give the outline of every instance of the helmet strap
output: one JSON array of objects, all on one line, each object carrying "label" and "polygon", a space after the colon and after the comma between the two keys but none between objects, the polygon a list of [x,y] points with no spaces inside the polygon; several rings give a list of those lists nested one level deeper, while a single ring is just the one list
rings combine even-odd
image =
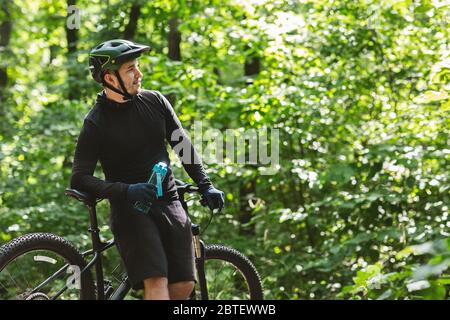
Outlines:
[{"label": "helmet strap", "polygon": [[124,101],[127,101],[132,99],[133,97],[127,91],[125,87],[122,79],[117,69],[114,72],[117,78],[118,78],[119,84],[122,90],[122,91],[114,87],[108,83],[103,79],[102,84],[109,89],[121,95],[122,95]]},{"label": "helmet strap", "polygon": [[132,99],[132,97],[127,91],[125,87],[122,79],[120,75],[118,70],[115,70],[114,72],[116,76],[117,77],[121,88],[122,88],[123,92],[123,94],[122,95],[128,100]]}]

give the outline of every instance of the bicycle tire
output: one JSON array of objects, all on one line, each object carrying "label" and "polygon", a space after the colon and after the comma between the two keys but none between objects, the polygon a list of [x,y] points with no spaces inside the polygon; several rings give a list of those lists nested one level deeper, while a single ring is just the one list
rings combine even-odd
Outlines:
[{"label": "bicycle tire", "polygon": [[[49,233],[30,233],[14,239],[0,247],[0,273],[11,262],[15,259],[32,251],[37,250],[45,250],[50,251],[62,257],[69,264],[78,266],[82,270],[86,267],[87,263],[77,248],[69,241],[59,236]],[[95,299],[95,288],[92,276],[90,270],[87,270],[82,273],[80,281],[80,300],[91,300]]]},{"label": "bicycle tire", "polygon": [[245,280],[249,291],[250,300],[263,300],[263,290],[262,286],[261,279],[255,267],[251,261],[244,255],[237,250],[220,245],[207,245],[205,248],[205,269],[207,269],[207,262],[210,260],[221,260],[230,263],[241,273]]}]

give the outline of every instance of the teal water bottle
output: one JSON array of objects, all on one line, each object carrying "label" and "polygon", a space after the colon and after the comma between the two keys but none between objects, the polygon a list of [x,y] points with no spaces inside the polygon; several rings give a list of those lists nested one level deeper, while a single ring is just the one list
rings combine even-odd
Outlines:
[{"label": "teal water bottle", "polygon": [[[156,192],[157,198],[161,198],[163,195],[162,183],[167,173],[168,168],[166,162],[159,162],[154,165],[151,175],[148,181],[148,183],[156,187]],[[135,209],[145,214],[148,213],[152,204],[148,203],[137,202],[133,205]]]}]

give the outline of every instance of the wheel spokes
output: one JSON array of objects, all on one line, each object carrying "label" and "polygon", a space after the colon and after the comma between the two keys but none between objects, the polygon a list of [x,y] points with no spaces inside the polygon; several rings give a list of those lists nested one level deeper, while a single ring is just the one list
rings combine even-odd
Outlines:
[{"label": "wheel spokes", "polygon": [[232,300],[243,299],[245,300],[250,299],[250,295],[246,280],[244,276],[241,273],[232,263],[222,260],[209,259],[205,261],[205,273],[209,295],[210,299],[223,299]]},{"label": "wheel spokes", "polygon": [[74,298],[79,299],[80,292],[78,288],[63,289],[74,274],[66,273],[69,265],[67,261],[61,256],[51,251],[45,250],[33,250],[20,255],[9,262],[0,272],[0,299],[39,299],[57,297],[61,299],[69,299]]}]

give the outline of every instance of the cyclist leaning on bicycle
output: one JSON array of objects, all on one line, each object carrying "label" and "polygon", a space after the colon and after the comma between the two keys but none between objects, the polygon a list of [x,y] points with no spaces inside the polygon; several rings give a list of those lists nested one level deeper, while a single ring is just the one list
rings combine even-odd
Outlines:
[{"label": "cyclist leaning on bicycle", "polygon": [[[224,193],[213,187],[191,142],[183,130],[180,122],[168,100],[160,92],[141,89],[142,74],[139,69],[137,58],[143,53],[149,51],[150,47],[123,40],[111,40],[94,47],[90,54],[89,65],[94,80],[103,85],[104,89],[97,97],[95,105],[86,116],[78,140],[75,153],[71,183],[71,187],[87,192],[98,198],[108,198],[111,206],[110,224],[117,246],[133,288],[137,289],[144,288],[145,299],[186,299],[192,290],[195,278],[194,261],[190,220],[179,201],[166,147],[166,141],[173,147],[182,142],[182,150],[193,156],[187,160],[185,155],[179,155],[186,171],[198,186],[210,209],[222,208],[224,204]],[[169,166],[166,178],[163,182],[163,197],[156,199],[154,187],[147,183],[153,165],[161,161],[166,162]],[[140,213],[132,207],[136,201],[154,203],[148,215]],[[93,176],[97,161],[101,163],[106,182]],[[181,141],[172,140],[172,133],[181,137]]]}]

